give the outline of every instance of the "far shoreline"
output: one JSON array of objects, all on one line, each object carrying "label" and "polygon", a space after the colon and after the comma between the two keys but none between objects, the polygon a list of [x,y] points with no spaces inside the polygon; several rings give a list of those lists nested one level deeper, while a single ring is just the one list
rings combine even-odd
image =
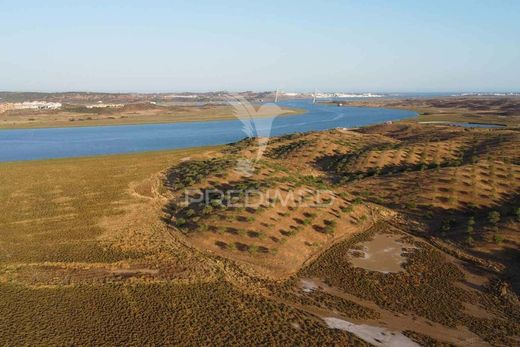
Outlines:
[{"label": "far shoreline", "polygon": [[[102,127],[119,126],[159,125],[160,124],[190,123],[203,122],[215,122],[239,119],[231,114],[228,115],[212,117],[207,115],[191,115],[186,117],[180,116],[181,117],[173,120],[171,116],[158,119],[144,120],[124,118],[114,119],[109,119],[77,121],[67,123],[63,122],[44,121],[31,123],[31,122],[16,124],[9,124],[7,125],[0,123],[0,131],[9,130],[51,129],[74,128]],[[308,112],[307,110],[298,108],[284,108],[285,112],[279,115],[268,114],[264,115],[255,115],[255,118],[285,117],[302,115]]]}]

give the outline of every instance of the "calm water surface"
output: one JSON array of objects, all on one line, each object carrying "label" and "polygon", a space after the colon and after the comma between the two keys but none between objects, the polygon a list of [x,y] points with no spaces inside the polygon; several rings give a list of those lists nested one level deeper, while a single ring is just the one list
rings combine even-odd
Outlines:
[{"label": "calm water surface", "polygon": [[310,100],[280,101],[279,106],[302,108],[308,110],[305,114],[296,116],[255,119],[245,125],[238,120],[163,124],[109,126],[64,128],[28,129],[0,130],[0,162],[10,161],[89,156],[96,155],[138,152],[225,144],[239,140],[251,133],[257,136],[276,136],[290,133],[329,129],[339,127],[355,127],[414,117],[416,113],[412,111],[375,108],[341,107],[319,104],[313,104]]}]

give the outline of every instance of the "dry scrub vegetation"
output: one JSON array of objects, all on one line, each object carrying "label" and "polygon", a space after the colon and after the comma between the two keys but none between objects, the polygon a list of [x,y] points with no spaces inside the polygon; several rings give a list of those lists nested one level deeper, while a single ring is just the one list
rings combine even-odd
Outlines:
[{"label": "dry scrub vegetation", "polygon": [[382,107],[387,108],[407,109],[408,110],[413,109],[419,113],[418,120],[428,122],[465,122],[499,124],[514,127],[518,127],[520,122],[520,97],[497,97],[473,96],[471,97],[454,97],[395,99],[391,98],[385,98],[370,100],[360,100],[345,102],[341,102],[345,106]]},{"label": "dry scrub vegetation", "polygon": [[[224,147],[103,157],[0,164],[0,327],[0,343],[7,345],[211,345],[369,345],[352,333],[328,327],[322,318],[335,317],[363,326],[384,327],[425,345],[515,345],[519,343],[518,262],[520,163],[519,132],[509,129],[466,129],[401,122],[351,131],[339,130],[289,135],[270,139],[263,158],[255,162],[258,141],[250,138]],[[352,266],[351,258],[363,252],[363,243],[381,233],[394,233],[410,245],[402,255],[406,260],[399,272],[385,273]],[[208,200],[185,200],[184,190],[189,188],[194,199],[199,192],[208,193]],[[245,158],[254,161],[248,171],[239,170]],[[246,196],[247,190],[259,191],[264,198]]]}]

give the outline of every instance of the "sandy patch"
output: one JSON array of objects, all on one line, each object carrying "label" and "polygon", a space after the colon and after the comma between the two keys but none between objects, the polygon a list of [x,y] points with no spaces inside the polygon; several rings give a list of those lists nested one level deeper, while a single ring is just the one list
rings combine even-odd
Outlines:
[{"label": "sandy patch", "polygon": [[406,263],[406,259],[403,255],[406,251],[407,248],[413,248],[413,246],[400,241],[401,236],[392,234],[377,234],[372,240],[361,243],[362,249],[350,250],[351,258],[350,262],[351,262],[353,266],[362,268],[367,270],[385,273],[396,273],[402,271],[402,264]]},{"label": "sandy patch", "polygon": [[338,329],[349,332],[369,343],[375,346],[396,347],[419,347],[421,346],[399,332],[364,324],[356,324],[340,319],[332,317],[324,317],[323,319],[330,329]]}]

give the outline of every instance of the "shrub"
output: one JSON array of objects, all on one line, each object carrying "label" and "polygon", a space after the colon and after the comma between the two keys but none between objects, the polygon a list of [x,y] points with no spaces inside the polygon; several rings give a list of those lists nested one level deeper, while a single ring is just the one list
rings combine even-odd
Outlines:
[{"label": "shrub", "polygon": [[416,202],[412,201],[408,201],[405,205],[407,209],[415,209],[417,206]]},{"label": "shrub", "polygon": [[331,234],[335,232],[336,226],[337,225],[336,221],[329,220],[325,220],[324,222],[325,226],[324,229],[324,233],[329,234]]},{"label": "shrub", "polygon": [[341,208],[341,211],[344,213],[349,213],[353,211],[353,207],[349,205],[350,206],[345,206]]},{"label": "shrub", "polygon": [[443,233],[448,232],[454,227],[455,223],[453,219],[444,219],[442,222],[441,226],[441,230]]},{"label": "shrub", "polygon": [[209,205],[207,205],[203,208],[202,212],[204,215],[211,214],[209,213],[213,212],[213,207]]},{"label": "shrub", "polygon": [[217,199],[211,201],[211,206],[215,208],[220,208],[222,205],[222,201]]},{"label": "shrub", "polygon": [[467,222],[467,226],[466,230],[469,235],[472,235],[474,230],[475,221],[474,217],[470,217]]},{"label": "shrub", "polygon": [[284,144],[270,150],[267,154],[269,157],[277,159],[286,158],[289,154],[298,150],[302,148],[311,143],[309,140],[300,140],[285,144]]},{"label": "shrub", "polygon": [[499,212],[497,211],[491,211],[488,215],[488,219],[490,223],[496,226],[500,221],[501,216]]}]

